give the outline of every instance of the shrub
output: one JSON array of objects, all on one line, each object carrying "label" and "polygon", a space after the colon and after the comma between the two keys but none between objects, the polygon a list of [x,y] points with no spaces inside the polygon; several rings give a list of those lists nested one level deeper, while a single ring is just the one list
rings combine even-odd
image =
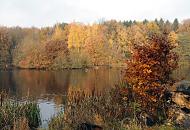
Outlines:
[{"label": "shrub", "polygon": [[[178,58],[177,54],[171,51],[177,46],[177,41],[175,33],[171,33],[147,32],[146,38],[143,42],[139,41],[133,43],[131,49],[131,58],[127,62],[127,68],[125,71],[125,79],[127,83],[131,86],[123,91],[129,94],[127,95],[132,95],[132,97],[126,99],[131,100],[138,102],[140,105],[142,110],[141,113],[143,112],[147,114],[155,120],[162,120],[166,115],[166,102],[164,96],[166,92],[168,87],[173,83],[173,81],[170,76],[172,71],[177,68],[177,64]],[[130,91],[129,90],[130,87]]]}]

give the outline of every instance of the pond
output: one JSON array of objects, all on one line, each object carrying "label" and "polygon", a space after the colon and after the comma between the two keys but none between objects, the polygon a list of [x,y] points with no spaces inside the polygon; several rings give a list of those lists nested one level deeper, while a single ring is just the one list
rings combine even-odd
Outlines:
[{"label": "pond", "polygon": [[3,90],[8,91],[12,97],[16,97],[19,99],[26,98],[33,99],[39,104],[41,115],[42,123],[42,127],[47,127],[47,121],[58,112],[63,109],[64,103],[67,98],[67,94],[70,89],[74,90],[78,90],[80,89],[85,91],[85,93],[89,94],[94,90],[98,93],[109,89],[120,82],[122,79],[121,73],[121,69],[117,68],[101,68],[97,69],[83,69],[85,70],[79,69],[72,70],[52,71],[30,70],[20,70],[4,71],[0,71],[0,89]]},{"label": "pond", "polygon": [[[11,96],[20,99],[26,98],[35,100],[39,104],[42,122],[42,127],[46,129],[48,121],[51,117],[55,115],[64,108],[65,101],[67,100],[67,95],[70,90],[83,90],[87,94],[91,94],[91,92],[95,90],[98,93],[102,93],[100,92],[106,91],[113,87],[117,84],[122,81],[122,77],[121,68],[107,68],[103,67],[98,69],[79,69],[69,70],[53,71],[31,70],[20,70],[4,71],[0,71],[0,89],[3,90],[8,91]],[[184,63],[179,65],[181,66],[173,73],[173,78],[180,79],[185,78],[186,80],[190,80],[190,74],[189,72],[190,68],[189,63],[187,64]]]}]

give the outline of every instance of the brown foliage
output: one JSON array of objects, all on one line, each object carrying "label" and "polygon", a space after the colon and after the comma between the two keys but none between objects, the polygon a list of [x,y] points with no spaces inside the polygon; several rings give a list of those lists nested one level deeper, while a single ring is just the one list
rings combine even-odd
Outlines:
[{"label": "brown foliage", "polygon": [[[132,54],[130,59],[126,62],[128,66],[125,72],[125,79],[127,83],[131,86],[133,95],[135,99],[133,99],[139,103],[140,103],[142,110],[154,117],[158,116],[157,114],[157,110],[164,105],[164,93],[166,92],[168,85],[172,84],[172,80],[170,77],[171,72],[177,67],[177,63],[178,57],[176,53],[172,52],[172,49],[176,47],[177,44],[174,44],[171,40],[166,33],[161,34],[157,33],[151,33],[153,34],[148,34],[146,39],[144,43],[139,43],[137,42],[133,43],[131,51]],[[126,92],[128,92],[127,89]]]},{"label": "brown foliage", "polygon": [[183,20],[183,22],[180,26],[178,30],[178,32],[190,32],[190,19],[185,19],[187,20]]},{"label": "brown foliage", "polygon": [[45,48],[46,54],[48,58],[48,59],[50,62],[48,63],[52,64],[54,60],[59,54],[59,53],[64,52],[64,53],[66,56],[68,63],[69,61],[69,56],[68,58],[69,52],[68,47],[66,43],[62,40],[51,40],[47,42]]},{"label": "brown foliage", "polygon": [[7,32],[4,28],[0,28],[0,68],[4,69],[8,68],[11,62],[11,46],[10,37],[9,37]]},{"label": "brown foliage", "polygon": [[50,69],[52,65],[53,64],[55,59],[58,57],[60,53],[64,53],[64,54],[66,58],[67,62],[69,62],[69,56],[68,58],[69,52],[67,45],[63,40],[54,40],[52,39],[45,43],[39,43],[38,45],[31,49],[31,51],[23,58],[19,61],[19,67],[24,68],[28,68],[45,69]]}]

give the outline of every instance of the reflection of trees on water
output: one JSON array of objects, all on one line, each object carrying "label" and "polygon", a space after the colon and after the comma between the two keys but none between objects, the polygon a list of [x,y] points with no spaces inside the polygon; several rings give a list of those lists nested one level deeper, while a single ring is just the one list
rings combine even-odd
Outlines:
[{"label": "reflection of trees on water", "polygon": [[73,70],[71,73],[71,80],[70,87],[77,90],[79,88],[87,92],[88,91],[92,91],[95,87],[96,91],[103,91],[112,87],[116,84],[118,84],[119,81],[121,77],[120,74],[121,73],[120,70],[116,69],[110,69],[102,68],[97,70],[91,69],[89,69],[88,72],[81,70],[77,73],[75,71],[77,70]]},{"label": "reflection of trees on water", "polygon": [[65,72],[60,75],[59,72],[49,71],[33,71],[24,70],[13,73],[16,75],[14,76],[17,87],[17,93],[22,96],[22,97],[27,96],[29,90],[29,95],[33,97],[39,97],[43,95],[50,94],[64,94],[67,92],[69,85],[69,81],[70,76],[69,72]]},{"label": "reflection of trees on water", "polygon": [[70,82],[70,72],[66,70],[67,71],[61,72],[51,72],[50,75],[51,75],[47,85],[46,88],[46,93],[51,94],[59,94],[66,95],[66,93],[67,93]]},{"label": "reflection of trees on water", "polygon": [[53,110],[53,113],[49,113],[45,111],[43,116],[45,120],[50,115],[57,111],[57,112],[61,109],[65,109],[65,107],[68,102],[69,94],[71,89],[75,93],[81,94],[82,92],[85,96],[84,97],[92,95],[101,95],[101,91],[105,91],[116,84],[117,84],[121,77],[120,74],[120,70],[116,69],[110,69],[102,68],[97,70],[93,69],[89,69],[88,71],[82,70],[73,70],[51,71],[28,70],[17,70],[4,72],[0,72],[0,88],[11,92],[10,94],[13,96],[17,96],[19,99],[23,97],[30,96],[31,98],[38,99],[38,102],[42,107],[44,103],[47,110]]},{"label": "reflection of trees on water", "polygon": [[[8,71],[3,71],[1,72],[0,73],[0,88],[1,90],[9,92],[14,95],[16,94],[16,87],[13,75],[13,72],[12,71],[6,72]],[[9,86],[11,87],[8,87]]]},{"label": "reflection of trees on water", "polygon": [[[28,70],[17,70],[4,72],[0,72],[0,88],[8,90],[10,90],[14,96],[24,97],[29,96],[33,98],[40,98],[44,96],[45,95],[67,95],[68,91],[69,88],[73,90],[77,90],[79,89],[83,90],[87,93],[92,93],[90,92],[95,91],[99,92],[104,91],[117,84],[121,77],[120,75],[121,71],[117,69],[113,69],[101,68],[97,70],[95,69],[89,69],[88,71],[82,70],[70,70],[54,71],[50,71]],[[62,101],[56,97],[57,101],[57,103]],[[49,98],[52,96],[46,96]]]},{"label": "reflection of trees on water", "polygon": [[26,97],[28,94],[33,97],[40,97],[41,95],[50,94],[64,94],[67,92],[69,85],[70,79],[69,81],[70,75],[70,73],[68,72],[64,72],[63,74],[59,75],[59,73],[53,72],[44,71],[18,70],[20,71],[6,72],[0,72],[0,88],[14,93],[21,97]]}]

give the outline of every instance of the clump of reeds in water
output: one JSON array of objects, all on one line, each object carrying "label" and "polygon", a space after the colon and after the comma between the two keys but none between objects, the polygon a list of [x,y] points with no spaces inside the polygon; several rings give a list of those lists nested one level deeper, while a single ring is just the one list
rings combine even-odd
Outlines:
[{"label": "clump of reeds in water", "polygon": [[12,99],[4,92],[0,92],[0,129],[3,130],[28,130],[38,128],[41,123],[40,115],[40,111],[39,107],[36,102],[28,101],[17,101],[16,99]]},{"label": "clump of reeds in water", "polygon": [[[80,129],[81,124],[91,124],[100,126],[103,130],[144,130],[148,129],[159,130],[178,130],[174,128],[176,127],[166,125],[164,124],[160,126],[154,126],[150,128],[145,124],[144,125],[142,115],[143,111],[140,108],[139,104],[136,102],[132,101],[126,102],[125,96],[121,95],[120,88],[116,87],[109,91],[105,91],[101,93],[95,92],[94,90],[90,93],[86,93],[85,91],[81,90],[71,90],[68,92],[66,106],[65,104],[64,110],[50,120],[49,125],[49,130],[86,130],[84,129]],[[98,130],[102,130],[100,129],[95,129]]]},{"label": "clump of reeds in water", "polygon": [[[106,130],[106,129],[110,130],[111,129],[121,129],[125,127],[127,128],[132,121],[133,123],[133,127],[139,126],[137,127],[139,128],[141,127],[138,123],[133,120],[134,118],[134,111],[139,111],[136,109],[132,107],[134,106],[128,104],[128,105],[124,102],[118,90],[115,90],[116,88],[114,90],[106,91],[99,93],[93,90],[91,93],[85,93],[85,91],[81,90],[73,90],[69,91],[66,105],[65,106],[64,111],[59,114],[53,118],[52,119],[49,124],[49,126],[50,130],[59,129],[77,129],[80,125],[84,123],[95,124],[102,127],[102,128]],[[124,125],[126,124],[126,121],[128,125]]]}]

